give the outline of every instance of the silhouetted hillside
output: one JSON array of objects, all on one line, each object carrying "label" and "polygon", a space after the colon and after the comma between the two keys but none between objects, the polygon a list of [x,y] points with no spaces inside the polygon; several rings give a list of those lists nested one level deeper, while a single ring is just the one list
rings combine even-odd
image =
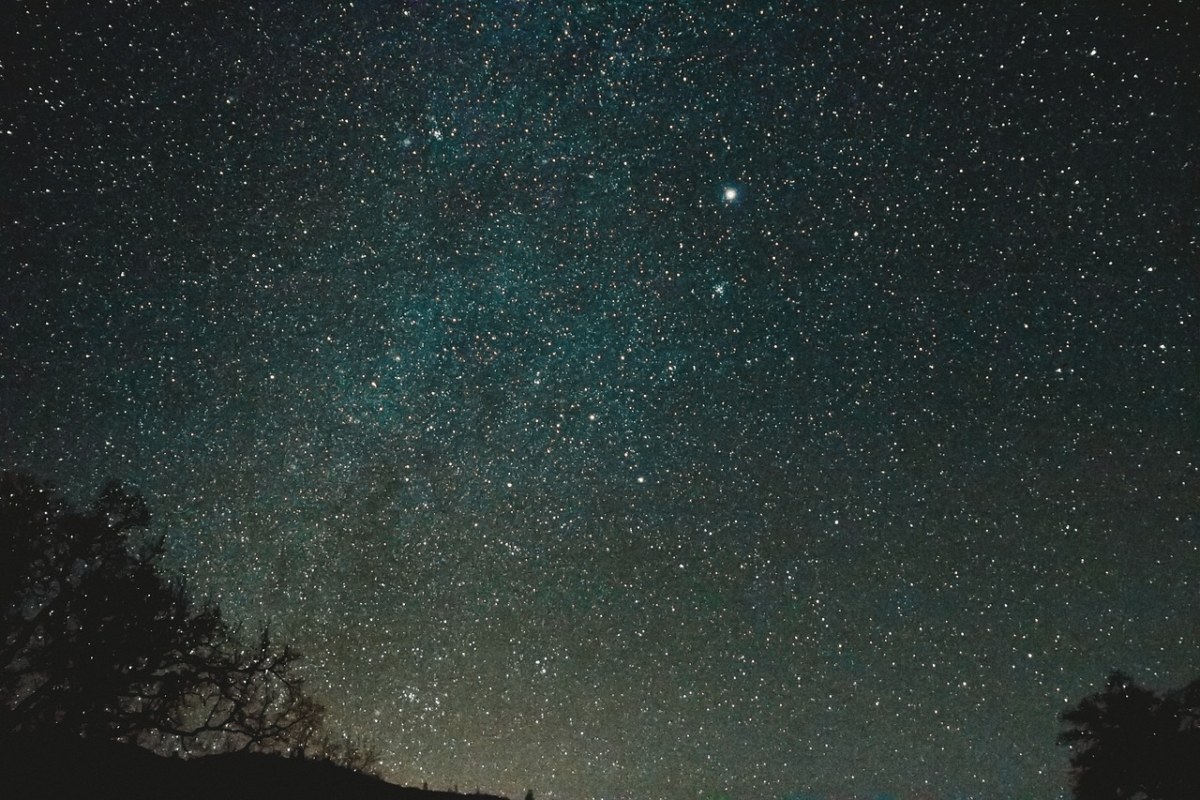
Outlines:
[{"label": "silhouetted hillside", "polygon": [[430,791],[398,786],[329,762],[252,753],[225,754],[187,760],[162,757],[136,747],[107,742],[68,741],[12,744],[0,750],[0,797],[29,800],[79,798],[120,798],[126,800],[263,800],[270,797],[291,800],[327,800],[331,798],[350,800],[497,800],[507,800],[493,795]]}]

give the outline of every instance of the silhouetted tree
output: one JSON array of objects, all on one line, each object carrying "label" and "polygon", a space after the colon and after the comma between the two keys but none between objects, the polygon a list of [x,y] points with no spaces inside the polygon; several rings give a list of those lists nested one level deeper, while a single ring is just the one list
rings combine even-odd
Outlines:
[{"label": "silhouetted tree", "polygon": [[78,511],[50,486],[27,475],[4,472],[0,480],[0,736],[68,733],[154,744],[175,739],[187,749],[283,749],[309,739],[320,724],[321,708],[306,694],[293,666],[299,655],[289,647],[276,648],[265,629],[254,646],[245,648],[215,606],[193,607],[182,586],[166,581],[156,565],[163,552],[163,541],[144,538],[149,517],[143,497],[111,482],[90,507]]},{"label": "silhouetted tree", "polygon": [[1193,800],[1200,795],[1200,680],[1181,690],[1160,695],[1135,684],[1129,676],[1117,671],[1109,677],[1104,690],[1086,698],[1061,717],[1069,727],[1058,740],[1074,749],[1071,759],[1074,796],[1079,800]]}]

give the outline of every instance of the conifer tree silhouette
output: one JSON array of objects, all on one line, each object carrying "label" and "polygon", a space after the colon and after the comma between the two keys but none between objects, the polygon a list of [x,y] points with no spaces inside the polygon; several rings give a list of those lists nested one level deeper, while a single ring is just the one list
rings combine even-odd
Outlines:
[{"label": "conifer tree silhouette", "polygon": [[1125,673],[1115,672],[1108,679],[1104,690],[1086,698],[1061,716],[1068,728],[1058,740],[1074,749],[1071,759],[1073,790],[1076,800],[1182,800],[1200,797],[1200,680],[1183,689],[1160,695],[1138,685]]}]

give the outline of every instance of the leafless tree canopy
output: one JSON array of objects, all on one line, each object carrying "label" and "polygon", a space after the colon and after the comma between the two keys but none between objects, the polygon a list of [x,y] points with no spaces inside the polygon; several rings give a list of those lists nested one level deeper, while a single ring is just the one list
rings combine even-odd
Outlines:
[{"label": "leafless tree canopy", "polygon": [[291,750],[316,740],[323,709],[306,692],[294,666],[300,655],[288,646],[275,646],[267,629],[248,647],[215,605],[194,606],[182,585],[165,580],[158,568],[164,542],[143,538],[149,518],[144,499],[114,483],[107,486],[89,508],[76,510],[48,485],[21,473],[0,474],[0,599],[3,603],[0,645],[0,735],[67,733],[132,741],[162,750]]}]

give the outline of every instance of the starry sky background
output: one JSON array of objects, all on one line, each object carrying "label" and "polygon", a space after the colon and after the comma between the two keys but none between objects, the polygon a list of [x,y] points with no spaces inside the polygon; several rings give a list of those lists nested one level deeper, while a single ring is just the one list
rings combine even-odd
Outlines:
[{"label": "starry sky background", "polygon": [[1159,688],[1200,675],[1198,482],[1197,233],[1200,186],[1200,31],[1183,2],[1022,4],[490,2],[13,2],[0,37],[0,462],[55,479],[81,501],[114,476],[146,492],[175,569],[198,593],[303,649],[313,690],[330,706],[330,726],[376,745],[390,780],[549,798],[862,796],[995,798],[1060,796],[1068,753],[1054,746],[1058,715],[1118,667]]}]

